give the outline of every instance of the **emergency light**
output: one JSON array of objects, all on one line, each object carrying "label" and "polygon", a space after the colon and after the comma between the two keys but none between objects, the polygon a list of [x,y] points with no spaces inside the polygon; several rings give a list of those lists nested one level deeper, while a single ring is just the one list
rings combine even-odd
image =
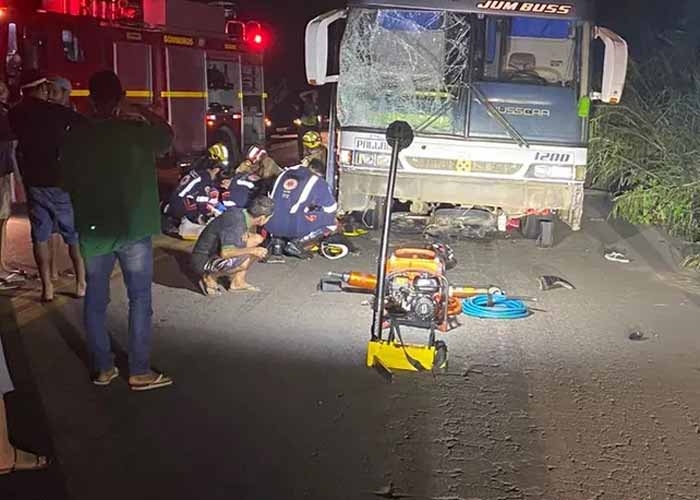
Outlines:
[{"label": "emergency light", "polygon": [[265,48],[267,40],[264,32],[260,23],[259,22],[251,21],[246,24],[245,35],[247,42],[255,48],[261,50]]}]

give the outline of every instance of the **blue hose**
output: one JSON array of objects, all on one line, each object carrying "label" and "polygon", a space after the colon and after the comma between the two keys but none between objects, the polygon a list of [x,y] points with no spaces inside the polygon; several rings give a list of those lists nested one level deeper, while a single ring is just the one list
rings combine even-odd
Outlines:
[{"label": "blue hose", "polygon": [[491,300],[492,306],[489,306],[489,295],[477,295],[463,301],[462,306],[463,313],[469,316],[485,319],[518,319],[527,317],[530,313],[523,301],[515,299],[510,299],[504,295],[491,295]]}]

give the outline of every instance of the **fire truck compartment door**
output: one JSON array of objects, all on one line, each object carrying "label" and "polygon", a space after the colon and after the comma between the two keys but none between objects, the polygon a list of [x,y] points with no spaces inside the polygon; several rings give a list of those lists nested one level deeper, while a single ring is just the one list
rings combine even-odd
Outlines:
[{"label": "fire truck compartment door", "polygon": [[183,152],[203,151],[206,147],[206,125],[205,118],[207,110],[206,70],[204,50],[181,47],[167,47],[166,57],[167,81],[167,89],[163,96],[167,99],[169,114],[169,120],[175,132],[174,146],[176,151]]},{"label": "fire truck compartment door", "polygon": [[114,44],[114,70],[119,76],[126,93],[127,98],[131,101],[141,104],[150,105],[153,101],[151,47],[144,44],[134,43],[118,42]]}]

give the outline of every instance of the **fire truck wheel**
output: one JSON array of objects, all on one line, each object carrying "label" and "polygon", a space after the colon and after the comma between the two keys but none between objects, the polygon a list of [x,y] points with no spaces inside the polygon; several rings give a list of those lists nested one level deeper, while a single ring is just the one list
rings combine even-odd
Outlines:
[{"label": "fire truck wheel", "polygon": [[235,136],[232,130],[227,127],[220,127],[214,134],[212,140],[212,144],[222,142],[227,148],[229,152],[229,164],[235,166],[239,165],[242,160],[242,154]]}]

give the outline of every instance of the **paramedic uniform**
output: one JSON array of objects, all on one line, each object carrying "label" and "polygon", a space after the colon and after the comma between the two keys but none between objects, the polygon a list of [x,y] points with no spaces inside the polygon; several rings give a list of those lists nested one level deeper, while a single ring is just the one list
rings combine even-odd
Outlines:
[{"label": "paramedic uniform", "polygon": [[275,203],[275,209],[271,219],[264,228],[275,237],[290,239],[300,239],[320,229],[326,229],[333,231],[337,228],[336,213],[338,207],[330,188],[324,179],[313,173],[310,169],[303,166],[297,165],[286,170],[277,178],[271,195]]},{"label": "paramedic uniform", "polygon": [[237,174],[231,179],[231,183],[228,189],[222,193],[222,202],[227,208],[235,206],[241,208],[245,208],[248,204],[252,197],[251,195],[256,191],[257,185],[260,179],[255,174]]}]

